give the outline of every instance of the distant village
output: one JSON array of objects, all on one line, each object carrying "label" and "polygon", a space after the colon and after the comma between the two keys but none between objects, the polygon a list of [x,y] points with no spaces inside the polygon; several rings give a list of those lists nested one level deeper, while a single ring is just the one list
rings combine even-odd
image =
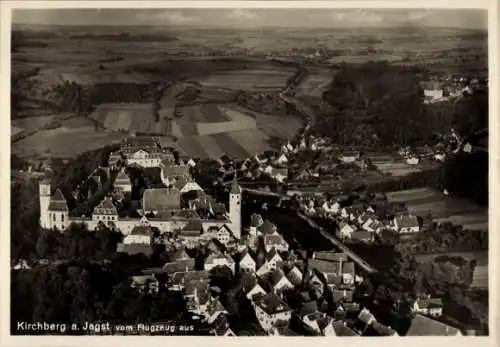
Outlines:
[{"label": "distant village", "polygon": [[[264,174],[278,182],[288,181],[290,174],[288,166],[294,156],[305,150],[328,152],[332,148],[325,139],[310,137],[283,146],[280,152],[273,155],[260,155],[244,160],[236,167],[235,162],[225,157],[219,160],[221,173],[230,176],[228,208],[206,193],[192,177],[190,170],[198,165],[199,160],[192,158],[176,159],[171,151],[158,145],[154,138],[130,138],[123,142],[120,149],[110,154],[107,172],[118,170],[111,193],[98,203],[90,216],[72,217],[65,198],[59,188],[54,191],[47,180],[40,180],[40,223],[43,228],[63,230],[73,223],[82,223],[92,230],[103,224],[120,232],[125,236],[116,250],[122,253],[152,255],[154,243],[164,243],[169,251],[168,261],[162,267],[145,269],[131,278],[131,285],[138,290],[156,294],[161,286],[182,293],[189,312],[198,319],[210,325],[212,334],[218,336],[236,336],[228,321],[228,311],[218,298],[209,278],[211,270],[224,268],[231,273],[241,275],[241,289],[251,304],[261,328],[269,335],[287,336],[301,334],[289,323],[296,318],[308,334],[326,336],[398,336],[395,330],[378,322],[376,316],[356,300],[354,293],[364,281],[362,273],[346,253],[335,251],[314,252],[312,256],[301,250],[291,248],[275,225],[258,214],[251,215],[249,225],[242,225],[241,207],[243,190],[238,183],[238,179],[254,177]],[[298,196],[301,211],[306,214],[334,218],[339,221],[338,238],[369,242],[384,229],[402,233],[414,233],[420,230],[417,217],[401,213],[390,221],[380,221],[371,205],[341,206],[338,201],[320,196]],[[432,318],[442,316],[443,306],[440,298],[434,298],[424,293],[415,300],[412,310],[415,315],[407,335],[461,335],[461,331]],[[119,217],[118,208],[126,195],[132,191],[134,183],[126,173],[125,167],[159,168],[161,181],[164,187],[146,189],[137,207],[137,217]],[[339,163],[360,165],[364,170],[368,164],[358,152],[344,152],[337,158]],[[195,259],[186,251],[204,246],[208,251],[201,268],[195,265]],[[337,308],[330,316],[325,313],[330,301]],[[100,180],[92,174],[89,179]],[[290,297],[292,289],[298,294]]]}]

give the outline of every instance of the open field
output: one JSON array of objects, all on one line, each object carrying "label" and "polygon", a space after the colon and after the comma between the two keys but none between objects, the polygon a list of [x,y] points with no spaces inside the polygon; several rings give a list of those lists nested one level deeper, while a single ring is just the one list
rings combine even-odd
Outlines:
[{"label": "open field", "polygon": [[302,81],[294,90],[297,96],[302,96],[302,95],[314,97],[321,97],[323,93],[331,82],[335,72],[331,70],[326,70],[311,73],[304,77]]},{"label": "open field", "polygon": [[219,71],[202,78],[198,78],[197,81],[205,87],[220,87],[238,90],[251,90],[260,91],[279,90],[284,87],[285,87],[287,79],[293,75],[293,71],[267,70],[235,70],[233,71]]},{"label": "open field", "polygon": [[476,267],[473,274],[473,281],[470,288],[484,289],[488,289],[488,251],[467,251],[465,252],[455,252],[435,254],[416,255],[416,259],[421,261],[434,259],[439,256],[448,256],[452,257],[457,256],[462,257],[470,261],[472,260],[476,260]]},{"label": "open field", "polygon": [[123,135],[117,134],[111,134],[103,132],[96,132],[94,126],[84,126],[72,128],[63,126],[56,129],[40,131],[26,138],[19,141],[12,145],[12,153],[22,157],[64,157],[68,158],[73,157],[83,152],[95,149],[118,142],[122,139]]},{"label": "open field", "polygon": [[448,221],[458,225],[462,225],[464,229],[479,230],[488,230],[488,213],[487,208],[477,205],[469,201],[444,195],[443,193],[427,188],[420,188],[415,189],[386,193],[390,202],[405,202],[410,213],[421,216],[426,216],[430,211],[435,221],[443,222]]},{"label": "open field", "polygon": [[177,108],[178,112],[182,115],[176,122],[180,124],[185,122],[190,123],[197,123],[201,122],[208,123],[223,122],[231,120],[224,112],[221,112],[218,106],[213,104],[197,104],[199,105],[186,106]]},{"label": "open field", "polygon": [[152,134],[171,135],[172,121],[165,118],[165,113],[160,113],[160,118],[157,122],[154,113],[154,108],[152,104],[143,103],[122,103],[118,104],[100,104],[97,108],[89,117],[100,123],[106,129],[117,131],[132,132],[142,134]]},{"label": "open field", "polygon": [[257,129],[253,130],[246,130],[202,136],[196,136],[180,138],[176,145],[181,153],[192,157],[207,158],[217,158],[225,154],[234,157],[245,158],[272,148],[266,143],[268,137],[261,131]]},{"label": "open field", "polygon": [[380,154],[367,154],[367,157],[371,159],[372,163],[383,173],[388,173],[395,177],[404,176],[411,173],[424,171],[430,169],[438,165],[434,162],[428,161],[422,161],[416,165],[410,165],[406,163],[402,157],[394,155]]}]

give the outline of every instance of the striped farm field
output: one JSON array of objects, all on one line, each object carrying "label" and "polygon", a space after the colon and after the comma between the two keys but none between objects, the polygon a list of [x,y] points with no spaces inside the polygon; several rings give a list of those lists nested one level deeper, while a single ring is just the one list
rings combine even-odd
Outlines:
[{"label": "striped farm field", "polygon": [[197,123],[201,122],[205,123],[222,122],[230,121],[231,119],[225,113],[220,110],[218,105],[212,104],[196,104],[198,105],[193,105],[181,107],[177,108],[177,111],[182,115],[178,120],[179,123],[183,123],[185,122],[190,123],[194,122]]},{"label": "striped farm field", "polygon": [[425,216],[431,213],[435,222],[450,222],[457,225],[462,225],[465,229],[476,230],[488,230],[488,212],[486,208],[464,199],[448,196],[442,193],[429,188],[414,189],[387,193],[388,200],[392,202],[403,202],[407,204],[410,213],[420,216]]},{"label": "striped farm field", "polygon": [[246,70],[219,71],[212,73],[208,76],[197,79],[197,81],[205,87],[210,87],[223,88],[237,90],[278,90],[285,87],[288,78],[294,74],[293,70],[272,69],[268,70],[252,69]]}]

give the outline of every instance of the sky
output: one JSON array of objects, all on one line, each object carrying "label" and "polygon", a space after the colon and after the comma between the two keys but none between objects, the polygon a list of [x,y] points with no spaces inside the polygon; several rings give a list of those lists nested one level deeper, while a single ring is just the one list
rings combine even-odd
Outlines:
[{"label": "sky", "polygon": [[16,24],[67,25],[116,25],[120,26],[133,25],[154,25],[250,28],[269,27],[338,28],[415,26],[420,27],[444,27],[470,29],[487,29],[487,11],[472,9],[254,9],[173,9],[136,9],[19,9],[13,10],[12,21]]}]

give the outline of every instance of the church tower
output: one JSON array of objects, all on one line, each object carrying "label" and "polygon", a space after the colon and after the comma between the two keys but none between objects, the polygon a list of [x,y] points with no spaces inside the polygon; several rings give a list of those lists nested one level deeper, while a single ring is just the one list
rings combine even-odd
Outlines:
[{"label": "church tower", "polygon": [[40,218],[40,225],[44,228],[50,228],[50,222],[48,209],[49,207],[51,196],[51,186],[49,180],[39,180],[39,196]]},{"label": "church tower", "polygon": [[240,239],[241,237],[241,208],[242,192],[241,188],[238,184],[236,178],[236,174],[235,172],[233,183],[232,181],[229,199],[229,215],[231,223],[231,229],[235,238]]}]

